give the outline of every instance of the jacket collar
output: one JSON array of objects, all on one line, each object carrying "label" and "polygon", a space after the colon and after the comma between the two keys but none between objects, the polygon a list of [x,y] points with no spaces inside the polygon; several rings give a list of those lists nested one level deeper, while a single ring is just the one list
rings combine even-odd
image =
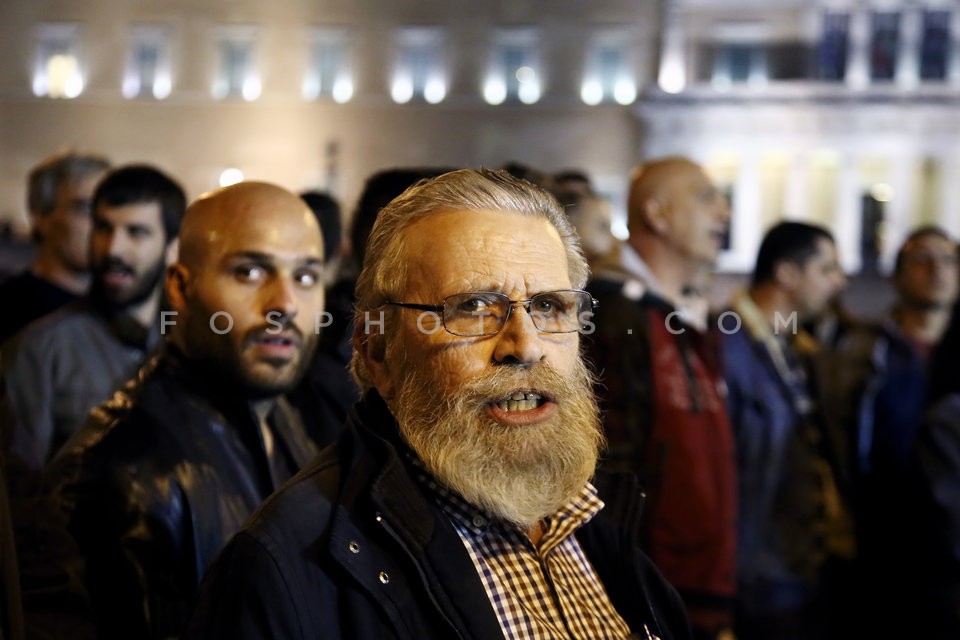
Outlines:
[{"label": "jacket collar", "polygon": [[[400,564],[406,556],[415,563],[421,588],[426,592],[438,612],[461,637],[481,639],[501,637],[502,633],[492,606],[481,606],[489,601],[471,560],[455,530],[437,505],[431,502],[413,476],[406,460],[407,446],[400,436],[396,421],[377,391],[369,391],[351,410],[337,448],[342,458],[342,482],[333,517],[329,551],[376,598],[382,587],[369,578],[377,576],[377,571],[361,571],[357,563],[337,545],[340,540],[358,539],[372,522],[378,530],[373,533],[379,539],[386,535],[402,547],[404,554],[384,550],[379,560],[383,566]],[[402,618],[404,611],[378,597],[388,614]]]}]

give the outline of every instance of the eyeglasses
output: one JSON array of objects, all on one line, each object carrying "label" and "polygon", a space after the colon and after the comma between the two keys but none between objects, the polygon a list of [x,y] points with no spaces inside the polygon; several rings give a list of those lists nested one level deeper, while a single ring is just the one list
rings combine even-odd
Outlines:
[{"label": "eyeglasses", "polygon": [[539,331],[547,333],[571,333],[583,329],[598,303],[588,292],[580,290],[559,290],[539,293],[528,299],[511,301],[507,295],[496,292],[473,292],[459,293],[446,297],[441,305],[430,305],[388,301],[383,304],[440,314],[444,328],[451,334],[464,337],[490,336],[499,333],[504,327],[516,305],[523,307]]}]

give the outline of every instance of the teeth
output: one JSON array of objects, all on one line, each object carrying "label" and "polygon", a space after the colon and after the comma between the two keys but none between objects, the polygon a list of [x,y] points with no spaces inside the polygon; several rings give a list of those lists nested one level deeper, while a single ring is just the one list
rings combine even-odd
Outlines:
[{"label": "teeth", "polygon": [[541,400],[541,395],[530,392],[517,392],[496,404],[503,412],[524,411],[531,410],[537,408]]}]

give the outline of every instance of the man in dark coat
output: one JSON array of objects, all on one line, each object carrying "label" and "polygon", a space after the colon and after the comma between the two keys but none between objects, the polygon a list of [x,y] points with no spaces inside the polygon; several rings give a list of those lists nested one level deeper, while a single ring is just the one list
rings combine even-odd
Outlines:
[{"label": "man in dark coat", "polygon": [[680,599],[635,545],[640,492],[629,476],[593,477],[602,440],[591,378],[579,354],[579,331],[589,330],[594,301],[581,288],[589,273],[574,233],[557,202],[542,190],[502,172],[461,170],[412,186],[382,211],[372,233],[357,288],[353,371],[365,393],[337,444],[265,504],[228,546],[209,574],[186,638],[319,638],[367,639],[494,638],[690,638]]},{"label": "man in dark coat", "polygon": [[95,409],[87,423],[64,447],[52,463],[47,481],[80,554],[67,568],[68,575],[77,576],[89,593],[100,638],[169,638],[181,633],[205,568],[257,506],[317,453],[297,414],[281,395],[299,381],[312,356],[323,299],[321,232],[314,217],[299,197],[266,183],[242,183],[203,196],[188,209],[181,230],[179,261],[167,271],[166,291],[172,311],[162,314],[168,344],[111,401]]}]

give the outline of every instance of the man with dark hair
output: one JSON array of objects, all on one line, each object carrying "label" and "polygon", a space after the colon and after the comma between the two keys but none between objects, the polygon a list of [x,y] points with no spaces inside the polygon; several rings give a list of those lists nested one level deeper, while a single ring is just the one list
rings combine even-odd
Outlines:
[{"label": "man with dark hair", "polygon": [[573,231],[559,204],[543,190],[503,172],[460,170],[417,184],[383,209],[372,232],[358,284],[352,369],[366,395],[355,407],[340,438],[312,466],[272,497],[226,548],[208,575],[186,638],[379,640],[461,638],[677,639],[690,637],[679,598],[634,545],[640,494],[632,477],[606,482],[593,476],[602,439],[589,373],[579,353],[579,332],[588,327],[594,302],[581,289],[589,273]]},{"label": "man with dark hair", "polygon": [[89,264],[90,198],[98,181],[109,167],[108,162],[97,156],[69,152],[50,157],[29,173],[27,203],[32,225],[32,235],[38,249],[35,259],[28,269],[0,284],[0,345],[32,321],[86,294],[90,281]]},{"label": "man with dark hair", "polygon": [[944,335],[958,295],[958,269],[957,244],[944,230],[924,225],[910,233],[899,248],[891,281],[897,295],[889,312],[877,322],[862,323],[847,333],[834,349],[819,358],[817,377],[832,432],[842,434],[848,445],[858,536],[858,569],[864,601],[892,612],[871,628],[869,611],[859,612],[864,634],[913,634],[913,616],[902,605],[918,595],[912,587],[915,570],[913,560],[888,551],[913,539],[913,519],[905,509],[902,517],[890,519],[890,504],[900,504],[907,510],[915,501],[908,482],[914,472],[914,441],[933,385],[938,385],[938,367],[931,368],[931,349]]},{"label": "man with dark hair", "polygon": [[303,200],[281,188],[267,183],[244,182],[209,193],[193,203],[184,217],[178,261],[167,270],[166,292],[172,312],[164,312],[167,343],[110,401],[100,405],[51,463],[47,481],[83,560],[65,568],[87,586],[100,638],[159,639],[180,636],[203,572],[222,546],[262,501],[317,453],[296,413],[281,395],[296,385],[309,363],[316,341],[316,325],[323,308],[323,243],[319,227]]},{"label": "man with dark hair", "polygon": [[[113,390],[136,370],[150,350],[159,342],[160,285],[169,250],[174,245],[186,199],[180,186],[159,170],[146,166],[128,166],[113,170],[98,185],[92,199],[93,221],[89,250],[93,282],[88,297],[29,325],[3,347],[2,372],[4,394],[0,414],[0,427],[6,435],[12,484],[21,482],[20,471],[35,480],[49,458],[81,424],[89,410],[110,396]],[[32,489],[30,485],[14,489],[14,493]]]},{"label": "man with dark hair", "polygon": [[894,271],[891,280],[898,295],[890,316],[899,331],[911,344],[921,358],[927,360],[933,348],[942,337],[949,323],[952,307],[957,298],[960,274],[958,270],[958,250],[956,242],[940,227],[924,226],[916,229],[909,234],[897,252]]},{"label": "man with dark hair", "polygon": [[587,336],[588,353],[602,376],[597,391],[604,414],[604,427],[611,446],[604,462],[608,468],[636,472],[648,495],[642,532],[643,547],[685,599],[696,638],[717,638],[729,631],[735,584],[736,536],[736,473],[733,438],[726,414],[715,324],[708,323],[700,283],[717,261],[729,225],[730,211],[725,198],[698,164],[684,158],[672,157],[652,161],[639,167],[632,177],[628,205],[629,238],[600,265],[588,289],[601,303],[594,334]]},{"label": "man with dark hair", "polygon": [[824,228],[797,222],[782,222],[769,230],[760,245],[751,287],[734,297],[731,314],[724,314],[724,362],[731,424],[736,435],[739,490],[738,612],[735,635],[741,640],[814,639],[827,637],[824,565],[833,556],[851,558],[853,531],[837,487],[834,471],[840,462],[824,431],[804,360],[813,348],[812,339],[799,328],[824,312],[846,282],[831,234]]},{"label": "man with dark hair", "polygon": [[307,204],[316,217],[323,234],[324,246],[324,258],[329,270],[335,272],[341,253],[343,229],[340,206],[336,200],[328,193],[316,191],[308,191],[299,195]]}]

